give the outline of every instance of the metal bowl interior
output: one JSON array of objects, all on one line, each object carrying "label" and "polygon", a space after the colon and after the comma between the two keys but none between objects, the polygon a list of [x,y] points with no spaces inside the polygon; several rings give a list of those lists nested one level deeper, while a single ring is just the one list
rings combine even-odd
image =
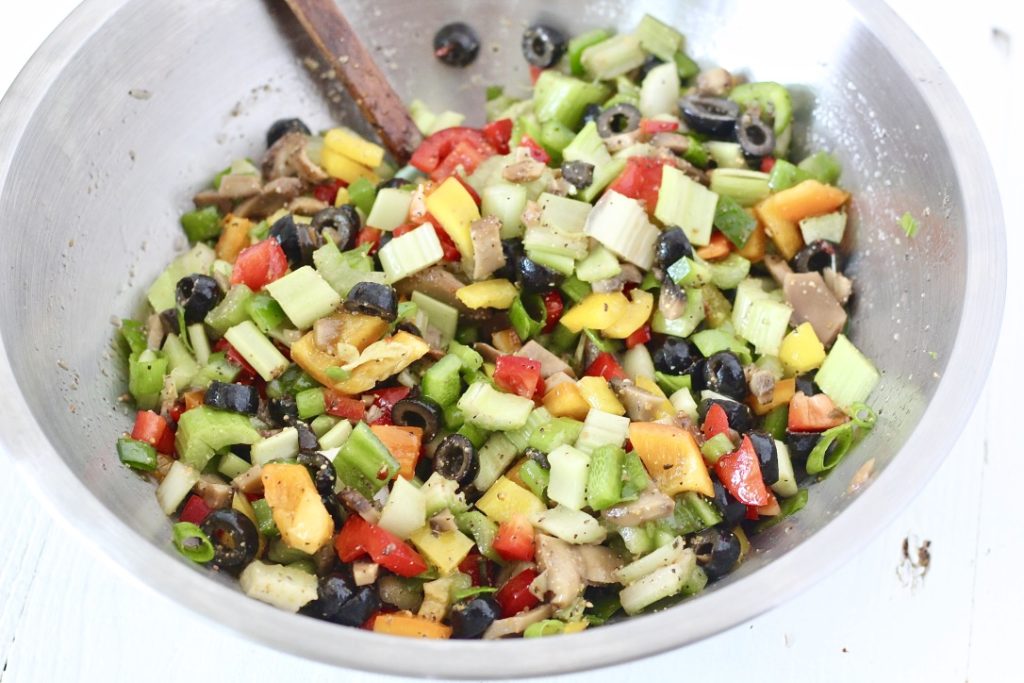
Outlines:
[{"label": "metal bowl interior", "polygon": [[[111,316],[137,312],[145,288],[183,242],[176,220],[194,192],[229,159],[261,154],[264,129],[277,117],[299,115],[317,129],[341,120],[362,127],[345,96],[332,86],[307,45],[281,3],[223,0],[213,3],[89,0],[44,44],[0,106],[0,212],[5,243],[0,264],[7,286],[0,290],[0,382],[0,438],[42,497],[80,534],[133,576],[163,595],[242,634],[294,654],[346,666],[396,673],[457,677],[486,675],[495,657],[503,661],[501,675],[538,675],[603,665],[676,647],[744,622],[829,571],[868,539],[921,487],[955,441],[986,374],[1001,316],[1005,269],[1002,217],[988,162],[969,116],[948,80],[913,34],[880,2],[738,1],[599,0],[594,2],[349,0],[345,8],[403,97],[466,113],[480,123],[484,86],[497,82],[519,90],[529,81],[517,44],[526,24],[540,19],[574,32],[597,26],[631,27],[648,11],[685,32],[689,53],[703,62],[790,84],[797,102],[797,151],[827,148],[844,162],[843,184],[854,193],[849,268],[857,282],[851,337],[881,368],[884,377],[872,400],[881,416],[876,430],[828,479],[814,487],[806,510],[755,540],[756,551],[738,572],[700,597],[663,612],[572,637],[508,642],[403,642],[400,658],[389,639],[280,612],[244,597],[236,588],[185,564],[170,547],[168,522],[155,503],[151,486],[117,465],[112,441],[129,423]],[[431,58],[430,40],[437,27],[458,17],[475,24],[485,44],[477,63],[465,71],[446,68]],[[875,459],[873,479],[855,495],[847,490],[852,474],[869,458]],[[903,235],[896,220],[906,210],[921,218],[922,230],[913,240]],[[821,17],[811,32],[793,17]]]}]

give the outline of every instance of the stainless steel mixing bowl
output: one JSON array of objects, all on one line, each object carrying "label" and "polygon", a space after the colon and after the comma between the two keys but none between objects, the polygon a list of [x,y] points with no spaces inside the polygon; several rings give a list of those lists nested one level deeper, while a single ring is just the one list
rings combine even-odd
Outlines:
[{"label": "stainless steel mixing bowl", "polygon": [[[176,218],[199,187],[230,158],[260,154],[265,126],[280,116],[301,115],[316,128],[354,115],[350,107],[323,98],[323,69],[296,57],[307,45],[279,2],[87,0],[43,45],[0,105],[0,215],[2,222],[0,313],[0,439],[27,479],[59,517],[130,576],[189,609],[270,646],[309,658],[377,671],[438,676],[527,675],[594,667],[674,648],[750,619],[833,569],[872,536],[920,489],[952,446],[983,384],[999,327],[1005,280],[1004,236],[997,192],[979,135],[949,80],[910,30],[880,2],[623,0],[568,1],[346,0],[345,8],[404,97],[466,112],[479,123],[484,84],[524,85],[527,73],[517,45],[524,25],[541,18],[574,32],[599,25],[630,29],[648,11],[685,31],[690,53],[702,61],[793,85],[797,106],[797,149],[834,149],[845,165],[843,184],[854,192],[851,270],[858,285],[851,335],[884,372],[872,402],[881,414],[877,429],[827,480],[811,489],[810,504],[798,517],[755,539],[756,551],[738,572],[700,597],[663,612],[570,637],[498,642],[402,642],[277,611],[181,560],[169,544],[169,524],[154,501],[152,486],[118,465],[112,443],[130,421],[129,409],[117,402],[125,381],[111,350],[112,316],[136,312],[144,289],[183,242]],[[437,27],[458,17],[476,25],[486,45],[475,65],[466,71],[447,69],[431,57],[430,40]],[[875,458],[875,476],[858,494],[846,491],[851,477],[866,459]],[[908,210],[921,219],[921,231],[913,240],[903,236],[896,219]]]}]

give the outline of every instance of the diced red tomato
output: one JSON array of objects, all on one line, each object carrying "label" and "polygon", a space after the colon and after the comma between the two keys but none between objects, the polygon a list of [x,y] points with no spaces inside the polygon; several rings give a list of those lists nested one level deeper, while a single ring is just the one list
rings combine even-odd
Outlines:
[{"label": "diced red tomato", "polygon": [[652,331],[649,324],[645,324],[635,331],[626,338],[625,343],[628,350],[638,345],[645,344],[652,339]]},{"label": "diced red tomato", "polygon": [[472,581],[472,586],[483,586],[490,585],[491,581],[489,561],[475,549],[467,555],[459,565],[459,571],[470,576]]},{"label": "diced red tomato", "polygon": [[191,495],[185,503],[179,516],[180,521],[200,525],[210,513],[211,509],[199,495]]},{"label": "diced red tomato", "polygon": [[770,494],[763,481],[758,457],[748,436],[744,436],[740,446],[736,451],[720,457],[714,466],[715,472],[725,488],[738,501],[749,506],[762,506],[768,504]]},{"label": "diced red tomato", "polygon": [[510,150],[509,143],[513,127],[513,120],[506,118],[486,124],[481,131],[484,137],[491,146],[500,154],[508,154]]},{"label": "diced red tomato", "polygon": [[369,392],[375,396],[373,404],[381,410],[381,416],[371,424],[384,425],[392,425],[392,409],[397,402],[407,397],[411,391],[410,387],[399,386],[379,389]]},{"label": "diced red tomato", "polygon": [[522,135],[519,145],[526,148],[529,152],[530,156],[536,161],[547,164],[550,160],[550,156],[546,150],[532,138],[527,135]]},{"label": "diced red tomato", "polygon": [[553,290],[545,294],[543,298],[546,316],[543,332],[548,333],[552,332],[555,328],[564,310],[564,304],[561,296],[557,291]]},{"label": "diced red tomato", "polygon": [[501,589],[495,593],[495,598],[501,608],[501,613],[503,618],[511,617],[537,605],[540,601],[529,589],[530,584],[537,578],[538,572],[532,568],[527,568],[509,579]]},{"label": "diced red tomato", "polygon": [[338,191],[347,185],[345,182],[339,179],[334,179],[323,184],[316,186],[313,190],[314,197],[319,200],[333,206],[336,200]]},{"label": "diced red tomato", "polygon": [[656,207],[662,179],[662,170],[665,165],[676,166],[670,159],[634,156],[629,158],[623,171],[608,188],[618,193],[644,202],[648,213],[653,213]]},{"label": "diced red tomato", "polygon": [[532,561],[535,555],[534,536],[534,528],[524,516],[518,515],[506,520],[499,525],[497,534],[493,542],[493,548],[502,558],[508,561]]},{"label": "diced red tomato", "polygon": [[730,428],[727,414],[723,408],[717,403],[713,403],[708,410],[703,424],[701,428],[704,438],[708,440],[722,433],[728,434]]},{"label": "diced red tomato", "polygon": [[830,398],[824,394],[817,394],[809,397],[802,392],[797,392],[790,400],[787,426],[789,431],[800,432],[820,432],[841,425],[848,421],[848,416],[836,407]]},{"label": "diced red tomato", "polygon": [[535,85],[540,76],[544,69],[538,66],[530,65],[529,68],[529,73],[532,85]]},{"label": "diced red tomato", "polygon": [[233,364],[241,368],[241,372],[236,378],[236,383],[251,384],[251,380],[257,376],[256,371],[226,339],[223,337],[215,343],[213,350],[219,352],[224,352],[227,360]]},{"label": "diced red tomato", "polygon": [[349,420],[358,421],[363,419],[365,412],[365,406],[361,400],[354,398],[348,397],[329,389],[323,389],[324,401],[327,414]]},{"label": "diced red tomato", "polygon": [[498,357],[493,377],[495,384],[504,391],[528,398],[532,398],[537,392],[538,384],[541,380],[540,372],[541,362],[523,357],[508,355],[503,355]]},{"label": "diced red tomato", "polygon": [[454,173],[457,166],[462,165],[467,174],[472,173],[480,162],[494,154],[495,150],[481,131],[467,127],[453,127],[436,132],[425,139],[416,150],[412,156],[409,163],[419,170],[427,174],[434,180],[440,180]]},{"label": "diced red tomato", "polygon": [[600,376],[609,381],[615,378],[626,379],[627,376],[624,370],[612,354],[607,352],[601,352],[584,372],[585,376]]},{"label": "diced red tomato", "polygon": [[480,206],[481,202],[481,198],[475,189],[467,182],[465,178],[458,174],[453,175],[456,179],[473,199],[477,206]]},{"label": "diced red tomato", "polygon": [[679,123],[675,121],[668,121],[648,119],[641,119],[640,128],[641,134],[650,136],[660,132],[673,132],[679,129]]},{"label": "diced red tomato", "polygon": [[760,171],[764,173],[770,173],[774,167],[776,162],[775,158],[770,156],[762,158],[760,165]]},{"label": "diced red tomato", "polygon": [[380,245],[381,238],[383,233],[381,230],[367,226],[362,228],[357,234],[356,242],[356,246],[367,244],[371,245],[368,253],[372,254],[376,252]]},{"label": "diced red tomato", "polygon": [[[173,452],[173,433],[164,417],[150,410],[138,411],[131,435],[133,439],[147,443],[163,454],[168,455]],[[170,449],[166,449],[168,441],[167,437],[170,433]]]},{"label": "diced red tomato", "polygon": [[431,222],[443,249],[443,259],[448,262],[457,262],[461,260],[461,255],[457,247],[452,239],[445,230],[432,221]]},{"label": "diced red tomato", "polygon": [[244,249],[238,254],[233,268],[231,280],[232,284],[244,284],[254,291],[259,291],[266,285],[282,277],[288,271],[288,264],[286,255],[276,239],[268,238]]},{"label": "diced red tomato", "polygon": [[395,574],[405,577],[415,576],[427,570],[427,564],[415,549],[393,534],[380,527],[369,523],[357,514],[352,514],[346,521],[334,542],[336,552],[342,562],[351,562],[368,553],[372,560]]}]

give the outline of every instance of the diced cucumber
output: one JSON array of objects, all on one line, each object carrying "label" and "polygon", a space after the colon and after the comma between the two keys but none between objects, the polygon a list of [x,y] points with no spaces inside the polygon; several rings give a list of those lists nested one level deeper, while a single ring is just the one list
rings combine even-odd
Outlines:
[{"label": "diced cucumber", "polygon": [[530,518],[531,523],[542,531],[571,544],[598,544],[604,541],[607,536],[607,532],[595,518],[584,512],[567,507],[559,504],[557,507],[532,514]]},{"label": "diced cucumber", "polygon": [[167,515],[172,515],[200,479],[200,471],[180,461],[174,461],[156,490],[157,501],[162,511]]},{"label": "diced cucumber", "polygon": [[299,441],[298,432],[295,427],[287,427],[275,434],[265,438],[255,444],[251,447],[250,456],[253,465],[263,465],[275,460],[283,460],[295,458],[299,452]]},{"label": "diced cucumber", "polygon": [[548,455],[550,466],[550,479],[547,492],[550,499],[573,510],[579,510],[586,504],[586,491],[587,477],[590,458],[588,454],[568,445],[564,445],[557,448]]},{"label": "diced cucumber", "polygon": [[409,298],[419,309],[425,313],[430,325],[440,332],[440,341],[442,346],[446,345],[454,338],[457,328],[459,315],[458,310],[451,306],[430,297],[416,290]]},{"label": "diced cucumber", "polygon": [[865,401],[880,379],[880,375],[871,361],[844,335],[840,334],[815,377],[815,381],[824,393],[841,409],[849,409],[853,404]]},{"label": "diced cucumber", "polygon": [[412,193],[407,191],[395,188],[385,188],[378,191],[372,208],[366,220],[367,226],[387,231],[393,230],[406,222],[412,198]]},{"label": "diced cucumber", "polygon": [[404,540],[426,524],[426,497],[422,491],[403,477],[398,477],[395,481],[381,513],[378,525]]},{"label": "diced cucumber", "polygon": [[476,489],[480,491],[486,491],[504,472],[512,463],[518,452],[516,448],[506,435],[501,433],[495,433],[490,436],[478,453],[479,465],[478,473],[473,482]]},{"label": "diced cucumber", "polygon": [[532,400],[517,395],[500,392],[486,382],[476,382],[470,386],[458,401],[458,405],[465,415],[466,421],[488,430],[511,430],[520,428],[526,423],[534,405]]},{"label": "diced cucumber", "polygon": [[481,211],[483,216],[496,216],[501,222],[500,238],[505,239],[520,237],[523,231],[521,217],[527,201],[527,189],[521,185],[501,182],[485,186],[481,193]]},{"label": "diced cucumber", "polygon": [[287,611],[296,612],[303,606],[317,598],[318,582],[316,575],[308,573],[300,568],[266,563],[256,560],[246,566],[239,577],[239,584],[244,593],[248,596]]}]

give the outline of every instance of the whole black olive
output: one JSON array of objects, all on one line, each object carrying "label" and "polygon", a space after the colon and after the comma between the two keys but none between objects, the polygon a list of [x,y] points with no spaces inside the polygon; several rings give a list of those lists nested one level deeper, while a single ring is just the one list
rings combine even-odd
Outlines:
[{"label": "whole black olive", "polygon": [[685,257],[693,258],[693,248],[684,231],[680,227],[672,226],[667,228],[660,233],[655,245],[655,263],[661,270],[666,270],[681,259]]},{"label": "whole black olive", "polygon": [[239,511],[229,508],[210,511],[199,527],[210,539],[215,551],[214,557],[208,564],[211,568],[232,573],[237,573],[253,560],[258,552],[259,542],[259,533],[251,520]]},{"label": "whole black olive", "polygon": [[197,274],[191,274],[177,281],[175,291],[177,304],[182,307],[186,324],[190,325],[202,322],[208,312],[212,310],[223,298],[223,293],[215,280],[207,275]]},{"label": "whole black olive", "polygon": [[500,268],[494,271],[492,278],[502,278],[511,281],[516,281],[518,274],[518,261],[524,255],[521,239],[506,239],[501,242],[503,254],[505,258],[505,264]]},{"label": "whole black olive", "polygon": [[394,321],[397,317],[397,295],[394,288],[384,284],[364,281],[358,283],[350,290],[344,303],[345,309],[351,312],[378,317],[388,322]]},{"label": "whole black olive", "polygon": [[335,525],[335,529],[340,529],[346,520],[347,515],[341,503],[334,493],[321,495],[321,502],[330,515]]},{"label": "whole black olive", "polygon": [[547,455],[542,451],[536,448],[528,447],[523,452],[524,457],[534,461],[544,469],[550,469],[550,464]]},{"label": "whole black olive", "polygon": [[563,178],[578,190],[582,190],[590,186],[593,181],[594,165],[586,162],[577,160],[563,162],[561,169]]},{"label": "whole black olive", "polygon": [[811,371],[795,377],[795,388],[797,392],[801,392],[807,396],[812,396],[821,392],[815,382],[816,371]]},{"label": "whole black olive", "polygon": [[708,398],[701,401],[698,408],[698,418],[702,424],[712,404],[718,404],[726,413],[730,428],[742,434],[747,432],[753,427],[753,413],[746,404],[737,401],[712,398]]},{"label": "whole black olive", "polygon": [[662,60],[654,55],[649,55],[639,69],[638,82],[641,82],[648,75],[651,70],[660,65],[666,63]]},{"label": "whole black olive", "polygon": [[620,103],[603,110],[597,119],[597,129],[600,136],[605,138],[634,131],[639,128],[642,115],[638,108],[628,103]]},{"label": "whole black olive", "polygon": [[543,25],[535,25],[528,28],[523,34],[521,46],[524,57],[529,64],[544,69],[555,65],[565,53],[567,46],[566,38],[562,32],[552,27]]},{"label": "whole black olive", "polygon": [[747,510],[746,506],[732,497],[725,488],[723,484],[718,480],[716,476],[712,475],[712,482],[715,495],[714,502],[716,507],[723,517],[722,525],[730,527],[734,526],[745,518]]},{"label": "whole black olive", "polygon": [[478,639],[496,619],[500,618],[501,610],[494,598],[487,596],[480,596],[469,600],[459,602],[452,606],[449,618],[452,629],[452,639]]},{"label": "whole black olive", "polygon": [[518,259],[518,281],[522,289],[527,292],[546,293],[557,287],[564,279],[564,275],[536,262],[524,255]]},{"label": "whole black olive", "polygon": [[763,482],[770,486],[776,483],[779,478],[779,459],[774,437],[762,431],[751,431],[746,434],[750,439],[758,458]]},{"label": "whole black olive", "polygon": [[480,41],[473,29],[465,23],[455,22],[444,26],[434,35],[433,46],[435,57],[442,62],[450,66],[465,67],[472,63],[478,55],[480,47]]},{"label": "whole black olive", "polygon": [[336,481],[336,473],[332,462],[325,456],[319,452],[305,453],[300,453],[297,458],[297,462],[305,467],[309,472],[318,492],[322,495],[333,495]]},{"label": "whole black olive", "polygon": [[296,269],[305,265],[313,265],[312,255],[314,250],[322,244],[322,239],[311,225],[300,225],[296,223],[292,214],[286,214],[276,221],[271,227],[269,236],[278,241],[288,260],[289,266]]},{"label": "whole black olive", "polygon": [[700,357],[693,365],[689,372],[691,379],[691,393],[697,395],[705,389],[705,369],[707,362],[706,358]]},{"label": "whole black olive", "polygon": [[592,121],[596,123],[596,122],[601,113],[601,109],[599,105],[591,103],[586,106],[581,121],[581,127]]},{"label": "whole black olive", "polygon": [[693,538],[693,545],[699,566],[701,566],[711,582],[729,573],[736,565],[740,557],[741,547],[738,539],[734,533],[728,529],[716,527],[702,532]]},{"label": "whole black olive", "polygon": [[423,337],[423,333],[416,325],[406,319],[396,325],[396,331],[403,331],[418,337]]},{"label": "whole black olive", "polygon": [[443,409],[434,400],[424,397],[404,398],[395,403],[392,409],[392,420],[395,425],[417,427],[423,429],[423,440],[428,441],[436,435],[443,420]]},{"label": "whole black olive", "polygon": [[300,132],[307,135],[312,134],[307,125],[301,119],[295,118],[278,119],[271,125],[266,134],[266,143],[268,148],[272,146],[275,142],[289,132]]},{"label": "whole black olive", "polygon": [[337,207],[329,207],[314,214],[311,225],[316,231],[324,234],[324,230],[331,230],[325,236],[330,235],[332,239],[336,238],[337,247],[344,251],[352,248],[357,235],[361,228],[361,220],[355,208],[350,203]]},{"label": "whole black olive", "polygon": [[[791,457],[796,460],[805,460],[820,440],[821,434],[817,432],[796,432],[787,430],[785,438],[785,442],[789,450]],[[834,447],[836,442],[832,442]]]},{"label": "whole black olive", "polygon": [[818,240],[806,246],[797,253],[793,260],[793,269],[797,272],[805,273],[814,271],[823,272],[826,268],[830,268],[839,273],[842,265],[837,244],[826,240]]},{"label": "whole black olive", "polygon": [[298,412],[297,405],[294,398],[288,395],[277,398],[268,399],[268,413],[271,421],[271,425],[275,427],[284,427],[294,425],[298,420]]},{"label": "whole black olive", "polygon": [[744,113],[739,119],[736,130],[736,136],[745,156],[757,159],[771,155],[775,146],[775,137],[772,127],[764,123],[759,117]]},{"label": "whole black olive", "polygon": [[708,357],[704,372],[704,381],[706,389],[740,401],[744,400],[749,392],[742,365],[736,355],[729,351],[720,351]]},{"label": "whole black olive", "polygon": [[318,585],[318,597],[305,611],[313,616],[347,626],[358,626],[364,623],[374,611],[380,609],[381,603],[379,596],[372,586],[357,587],[345,573],[335,572],[320,578]]},{"label": "whole black olive", "polygon": [[214,380],[205,391],[203,401],[205,405],[215,408],[254,416],[259,410],[259,393],[255,386],[222,382]]},{"label": "whole black olive", "polygon": [[727,99],[700,95],[688,95],[680,100],[679,104],[682,115],[689,127],[694,131],[717,137],[731,137],[733,133],[740,113],[738,104]]},{"label": "whole black olive", "polygon": [[433,462],[434,471],[447,479],[455,481],[461,485],[466,485],[474,479],[479,469],[479,459],[475,448],[468,438],[459,434],[449,434],[440,443],[434,453]]},{"label": "whole black olive", "polygon": [[691,372],[694,366],[701,357],[700,352],[683,339],[671,336],[666,338],[662,346],[653,353],[653,362],[656,370],[671,375],[683,375]]}]

